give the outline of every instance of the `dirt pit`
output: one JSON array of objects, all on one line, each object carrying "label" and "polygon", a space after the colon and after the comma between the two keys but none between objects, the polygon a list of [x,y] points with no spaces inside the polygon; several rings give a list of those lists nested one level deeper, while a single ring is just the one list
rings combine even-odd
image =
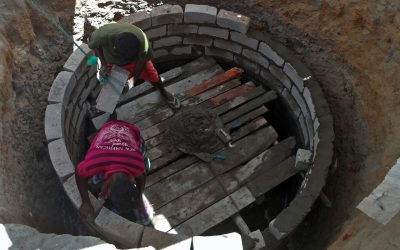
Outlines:
[{"label": "dirt pit", "polygon": [[[399,16],[400,2],[382,0],[350,1],[295,1],[261,0],[223,2],[201,0],[196,2],[239,12],[250,17],[267,30],[280,42],[295,52],[300,59],[306,63],[322,86],[333,114],[336,138],[335,145],[338,161],[337,170],[329,178],[325,191],[332,203],[332,208],[325,208],[319,201],[298,231],[297,240],[290,244],[292,249],[324,249],[334,241],[343,248],[352,242],[348,249],[365,239],[378,226],[354,209],[358,202],[372,190],[399,156],[400,116],[400,73],[399,69],[400,20]],[[72,45],[34,9],[24,1],[4,0],[0,13],[0,51],[0,67],[2,86],[0,93],[1,123],[0,130],[0,182],[2,194],[0,198],[0,221],[31,225],[43,232],[71,232],[77,234],[84,233],[74,212],[65,197],[49,161],[43,126],[47,95],[55,74],[59,71],[72,50]],[[148,6],[146,2],[114,1],[66,1],[58,2],[42,0],[41,4],[78,40],[85,40],[90,31],[104,23],[119,19],[123,15],[162,3],[154,0]],[[400,243],[398,238],[389,236],[397,231],[381,229],[380,236],[381,245],[393,250]],[[366,237],[354,237],[356,233],[348,233],[348,226],[356,231],[361,229],[353,225],[366,225],[362,230]],[[167,1],[162,2],[183,5],[188,1]],[[398,220],[394,220],[393,228],[398,228]],[[107,7],[119,11],[107,12]]]}]

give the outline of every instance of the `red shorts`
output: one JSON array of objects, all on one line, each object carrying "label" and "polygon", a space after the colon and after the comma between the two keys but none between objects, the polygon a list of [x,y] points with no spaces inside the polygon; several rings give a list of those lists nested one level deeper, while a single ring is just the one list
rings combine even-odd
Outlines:
[{"label": "red shorts", "polygon": [[[157,83],[159,80],[159,75],[153,64],[151,60],[150,60],[148,61],[147,61],[144,68],[142,72],[140,73],[139,78],[145,80],[155,83]],[[128,71],[132,74],[134,73],[136,67],[136,63],[130,63],[132,64],[128,64],[121,66],[119,66]],[[107,65],[107,68],[110,70],[112,67],[112,65]]]}]

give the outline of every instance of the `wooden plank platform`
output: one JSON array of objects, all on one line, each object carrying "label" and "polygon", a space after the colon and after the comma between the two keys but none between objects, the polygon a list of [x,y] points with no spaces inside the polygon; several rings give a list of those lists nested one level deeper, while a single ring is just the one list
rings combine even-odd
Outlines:
[{"label": "wooden plank platform", "polygon": [[172,110],[164,103],[159,94],[147,83],[134,87],[123,100],[117,110],[117,118],[138,124],[148,149],[153,168],[146,179],[145,195],[155,210],[156,218],[153,222],[155,228],[190,235],[200,234],[226,219],[234,215],[254,201],[256,197],[268,191],[296,173],[293,167],[293,156],[295,141],[293,136],[277,143],[278,134],[268,123],[264,116],[268,111],[267,104],[277,98],[276,94],[250,82],[242,83],[241,78],[242,70],[235,68],[225,72],[212,58],[202,57],[181,67],[166,72],[163,76],[169,80],[167,89],[181,97],[182,108],[193,106],[213,110],[219,115],[225,129],[231,136],[230,144],[221,143],[214,153],[224,156],[224,160],[214,160],[208,163],[200,160],[196,156],[187,155],[167,143],[165,133],[173,116],[179,111]]}]

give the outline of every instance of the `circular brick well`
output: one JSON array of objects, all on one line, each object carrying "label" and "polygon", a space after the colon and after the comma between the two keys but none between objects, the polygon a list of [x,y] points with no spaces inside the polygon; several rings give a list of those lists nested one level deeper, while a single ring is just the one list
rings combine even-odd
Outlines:
[{"label": "circular brick well", "polygon": [[[152,43],[156,67],[165,68],[168,62],[188,61],[204,55],[214,57],[221,65],[242,67],[246,72],[246,77],[268,89],[275,91],[278,96],[276,116],[283,112],[282,121],[288,124],[283,125],[289,134],[296,135],[297,147],[312,151],[312,163],[309,169],[302,171],[299,187],[295,190],[295,196],[290,202],[269,224],[269,229],[278,241],[290,235],[303,220],[320,194],[333,159],[333,123],[328,105],[318,82],[314,81],[311,73],[301,61],[297,60],[294,54],[276,41],[260,27],[256,27],[248,17],[225,10],[219,10],[211,6],[189,4],[183,8],[178,5],[165,5],[156,7],[150,12],[139,12],[123,18],[120,22],[131,23],[140,27],[145,31]],[[74,176],[75,166],[83,158],[88,145],[87,139],[90,106],[88,100],[94,100],[99,92],[99,84],[96,77],[96,66],[87,66],[85,56],[77,49],[71,55],[54,81],[48,97],[48,104],[45,116],[45,131],[48,142],[49,154],[55,170],[67,194],[75,207],[79,208],[81,202]],[[103,203],[91,196],[96,212],[94,223],[89,223],[93,229],[108,239],[125,247],[134,247],[151,245],[160,247],[177,242],[181,244],[191,241],[191,236],[167,234],[129,221],[103,207]],[[84,43],[83,48],[86,52],[92,53]]]}]

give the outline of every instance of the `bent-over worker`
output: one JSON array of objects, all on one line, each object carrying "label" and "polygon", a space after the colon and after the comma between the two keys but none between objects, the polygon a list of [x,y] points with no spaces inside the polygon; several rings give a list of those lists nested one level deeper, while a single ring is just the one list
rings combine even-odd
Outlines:
[{"label": "bent-over worker", "polygon": [[75,176],[79,192],[82,200],[82,204],[79,210],[82,217],[85,218],[94,214],[94,209],[89,198],[89,186],[99,193],[99,197],[111,202],[114,211],[123,216],[131,214],[135,214],[135,220],[140,223],[149,224],[149,218],[144,205],[142,196],[144,191],[146,173],[150,167],[150,163],[147,157],[147,151],[139,130],[136,126],[127,122],[118,121],[110,121],[104,124],[93,140],[84,160],[78,164],[77,170]]},{"label": "bent-over worker", "polygon": [[152,52],[150,43],[145,33],[138,27],[131,24],[117,23],[111,23],[103,26],[93,32],[89,41],[89,48],[93,49],[97,57],[99,57],[102,65],[101,75],[106,79],[113,65],[117,65],[130,72],[130,78],[139,78],[148,81],[159,90],[162,96],[172,108],[178,109],[180,106],[180,101],[175,95],[167,91],[164,87],[161,79],[151,60],[152,58]]}]

